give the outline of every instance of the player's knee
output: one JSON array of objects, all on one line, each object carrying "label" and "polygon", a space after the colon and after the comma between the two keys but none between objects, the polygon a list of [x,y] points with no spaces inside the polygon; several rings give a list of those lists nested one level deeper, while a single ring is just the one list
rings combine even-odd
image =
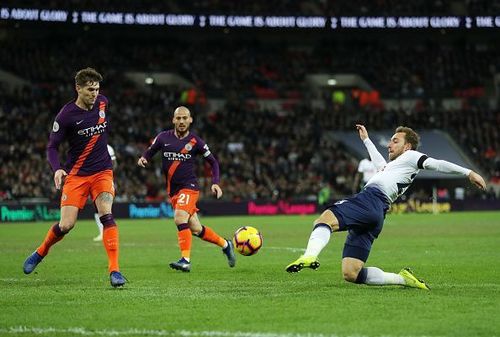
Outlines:
[{"label": "player's knee", "polygon": [[313,227],[315,227],[319,224],[325,224],[329,226],[332,231],[337,231],[339,226],[338,221],[335,216],[331,211],[327,210],[326,210],[316,219],[315,219],[313,223]]},{"label": "player's knee", "polygon": [[59,227],[62,233],[67,233],[72,229],[73,229],[75,225],[75,221],[60,221],[59,223]]},{"label": "player's knee", "polygon": [[355,283],[358,277],[358,275],[362,268],[362,265],[360,265],[349,263],[343,263],[342,267],[342,271],[343,277],[345,281]]},{"label": "player's knee", "polygon": [[313,229],[314,229],[319,226],[323,226],[329,228],[332,232],[333,230],[333,229],[330,223],[325,222],[324,219],[322,219],[321,217],[314,220],[313,225]]},{"label": "player's knee", "polygon": [[177,226],[182,225],[180,224],[188,223],[190,215],[189,214],[189,213],[182,211],[176,211],[174,214],[174,221]]},{"label": "player's knee", "polygon": [[178,217],[174,218],[174,224],[175,222],[176,226],[178,226],[188,223],[188,219],[183,217],[177,218]]},{"label": "player's knee", "polygon": [[350,282],[354,283],[356,280],[358,275],[358,271],[355,271],[351,269],[347,269],[349,270],[342,270],[344,280],[348,282]]},{"label": "player's knee", "polygon": [[198,226],[194,225],[190,225],[190,229],[193,235],[197,236],[202,237],[204,232],[204,227],[200,225]]}]

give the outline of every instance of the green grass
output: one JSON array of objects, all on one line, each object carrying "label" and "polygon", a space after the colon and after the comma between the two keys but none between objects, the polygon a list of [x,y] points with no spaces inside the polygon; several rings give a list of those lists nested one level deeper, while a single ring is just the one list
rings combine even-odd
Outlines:
[{"label": "green grass", "polygon": [[329,245],[320,256],[322,267],[316,271],[307,270],[295,275],[284,273],[284,267],[301,254],[310,233],[313,217],[299,216],[253,217],[206,217],[201,220],[226,237],[241,225],[252,225],[260,229],[264,237],[264,246],[257,255],[249,257],[238,256],[237,268],[229,269],[219,248],[193,238],[192,273],[182,273],[168,269],[168,263],[179,258],[175,227],[172,220],[119,220],[121,240],[121,270],[130,281],[124,289],[112,289],[109,285],[105,253],[101,244],[92,242],[97,229],[92,221],[80,221],[68,237],[56,245],[34,274],[27,276],[22,273],[22,263],[43,238],[51,223],[0,223],[0,336],[29,336],[34,335],[57,336],[254,336],[277,337],[306,336],[500,336],[500,212],[476,212],[435,215],[388,215],[382,234],[374,245],[368,264],[397,273],[402,267],[410,266],[433,287],[430,292],[396,286],[378,287],[350,284],[343,281],[340,270],[341,254],[345,233],[334,234]]}]

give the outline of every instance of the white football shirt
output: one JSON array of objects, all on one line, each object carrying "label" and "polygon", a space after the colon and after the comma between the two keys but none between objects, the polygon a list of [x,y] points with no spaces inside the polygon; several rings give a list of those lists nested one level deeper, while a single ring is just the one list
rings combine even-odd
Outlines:
[{"label": "white football shirt", "polygon": [[358,172],[363,174],[363,183],[366,184],[371,177],[377,172],[377,170],[374,164],[370,160],[365,158],[360,161],[358,167]]},{"label": "white football shirt", "polygon": [[394,160],[388,163],[367,182],[366,187],[375,187],[382,191],[389,199],[391,203],[394,201],[407,190],[422,167],[423,166],[418,166],[420,159],[422,165],[427,156],[417,151],[411,150],[406,151]]},{"label": "white football shirt", "polygon": [[378,151],[369,138],[363,141],[370,155],[372,161],[379,171],[366,183],[365,187],[374,187],[378,189],[387,196],[391,203],[393,202],[407,190],[421,169],[427,169],[445,173],[457,173],[466,176],[470,174],[471,170],[449,162],[444,160],[437,160],[415,150],[408,150],[404,152],[394,160],[387,163],[383,157]]}]

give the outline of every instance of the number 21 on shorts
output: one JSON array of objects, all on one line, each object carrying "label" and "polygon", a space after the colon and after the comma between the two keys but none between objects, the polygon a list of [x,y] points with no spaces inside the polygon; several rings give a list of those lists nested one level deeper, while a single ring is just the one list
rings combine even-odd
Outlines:
[{"label": "number 21 on shorts", "polygon": [[190,195],[189,194],[181,193],[178,198],[177,203],[180,205],[185,205],[189,204],[190,199]]}]

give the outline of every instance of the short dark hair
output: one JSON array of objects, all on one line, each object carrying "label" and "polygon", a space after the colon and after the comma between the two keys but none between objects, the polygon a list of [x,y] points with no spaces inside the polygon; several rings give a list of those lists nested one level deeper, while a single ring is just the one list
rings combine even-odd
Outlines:
[{"label": "short dark hair", "polygon": [[412,150],[416,150],[419,146],[420,142],[420,137],[417,132],[416,132],[412,129],[408,127],[402,126],[400,126],[396,128],[395,133],[404,133],[405,135],[405,141],[411,144],[412,148]]},{"label": "short dark hair", "polygon": [[83,86],[87,84],[89,82],[101,82],[103,79],[102,75],[93,68],[88,67],[80,70],[76,73],[75,77],[75,81],[76,85]]}]

